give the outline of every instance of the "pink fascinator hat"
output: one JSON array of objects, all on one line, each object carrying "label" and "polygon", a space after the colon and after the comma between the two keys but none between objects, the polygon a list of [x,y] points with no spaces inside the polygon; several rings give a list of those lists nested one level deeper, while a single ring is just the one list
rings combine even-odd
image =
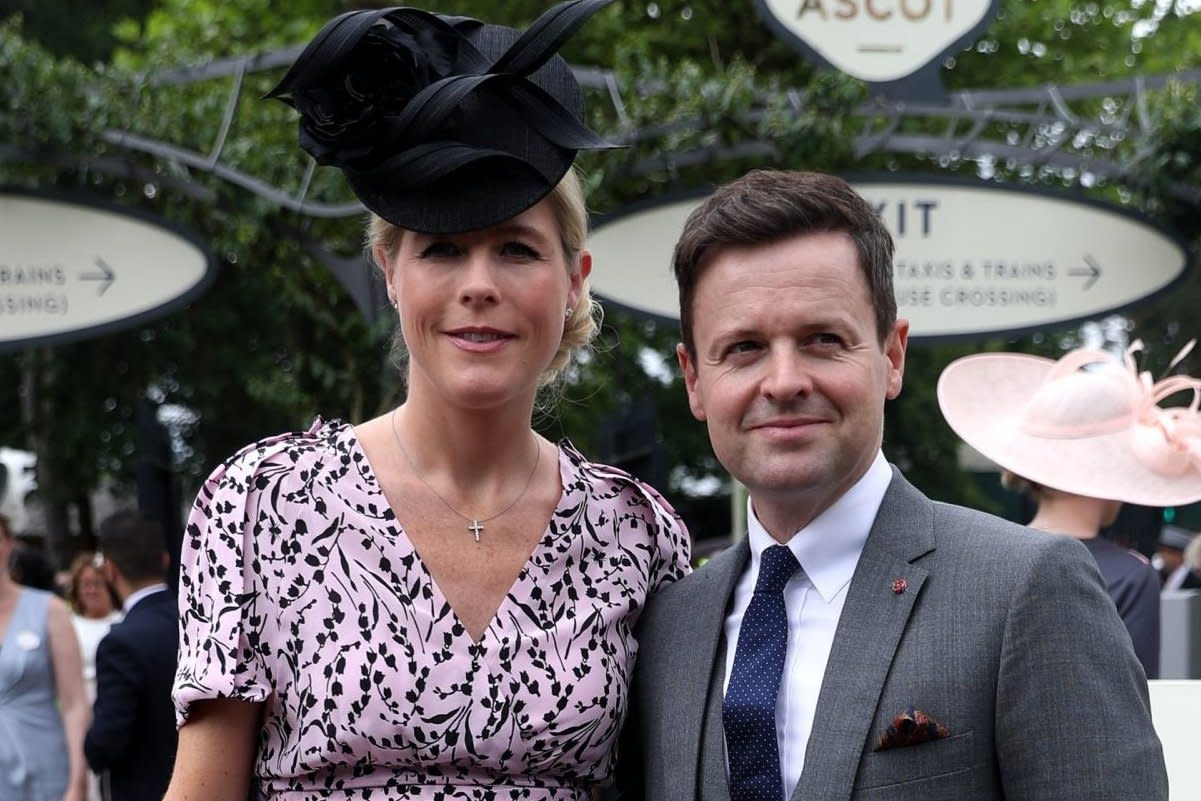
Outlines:
[{"label": "pink fascinator hat", "polygon": [[[1103,351],[1077,348],[1056,361],[1032,355],[1004,353],[977,354],[956,360],[943,370],[936,391],[941,410],[950,427],[969,445],[1001,467],[1038,484],[1068,493],[1149,506],[1185,505],[1201,499],[1201,380],[1176,374],[1155,382],[1147,372],[1139,372],[1133,356],[1143,348],[1136,340],[1121,359]],[[1187,406],[1160,406],[1165,399],[1184,392],[1192,393]],[[1191,342],[1173,359],[1170,370],[1186,356],[1195,342]]]}]

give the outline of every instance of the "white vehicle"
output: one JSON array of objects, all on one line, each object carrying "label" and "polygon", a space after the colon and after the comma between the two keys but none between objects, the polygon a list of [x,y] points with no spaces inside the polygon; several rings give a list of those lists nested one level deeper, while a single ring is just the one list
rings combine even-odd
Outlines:
[{"label": "white vehicle", "polygon": [[32,452],[4,447],[0,447],[0,511],[8,520],[14,534],[24,533],[30,526],[30,497],[36,490],[35,468],[36,456]]}]

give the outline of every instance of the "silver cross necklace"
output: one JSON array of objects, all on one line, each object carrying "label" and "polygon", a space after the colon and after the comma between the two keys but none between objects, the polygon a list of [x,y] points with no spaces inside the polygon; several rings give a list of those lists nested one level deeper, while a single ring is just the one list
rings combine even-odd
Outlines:
[{"label": "silver cross necklace", "polygon": [[484,530],[484,524],[503,515],[512,509],[525,495],[531,486],[539,464],[541,449],[535,437],[536,455],[533,467],[522,490],[509,504],[499,511],[489,516],[482,518],[470,517],[462,513],[452,505],[421,475],[399,436],[395,417],[397,409],[390,414],[392,432],[396,444],[416,477],[453,513],[468,523],[467,529],[472,535],[475,542],[479,543],[481,534]]}]

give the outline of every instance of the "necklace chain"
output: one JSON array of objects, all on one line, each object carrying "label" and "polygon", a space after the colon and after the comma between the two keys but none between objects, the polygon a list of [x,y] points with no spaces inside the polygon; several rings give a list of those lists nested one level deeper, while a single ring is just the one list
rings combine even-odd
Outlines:
[{"label": "necklace chain", "polygon": [[472,535],[476,543],[480,543],[480,535],[484,529],[484,524],[503,515],[512,509],[528,492],[540,462],[541,448],[536,445],[536,457],[532,468],[521,491],[509,504],[499,511],[489,516],[483,518],[469,517],[458,510],[421,475],[399,436],[395,417],[397,409],[390,414],[391,428],[395,442],[415,476],[453,513],[468,523],[467,529]]}]

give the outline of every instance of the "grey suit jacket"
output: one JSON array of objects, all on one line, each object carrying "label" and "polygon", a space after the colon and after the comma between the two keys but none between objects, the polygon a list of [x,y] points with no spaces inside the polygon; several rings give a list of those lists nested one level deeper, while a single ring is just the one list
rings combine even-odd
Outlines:
[{"label": "grey suit jacket", "polygon": [[[1157,801],[1168,798],[1162,749],[1151,723],[1146,679],[1092,557],[1077,540],[1037,532],[980,512],[930,501],[895,472],[852,579],[826,670],[795,801],[877,801],[881,799],[1053,801]],[[720,708],[724,659],[723,626],[730,595],[750,553],[744,540],[652,598],[638,626],[639,654],[632,687],[631,708],[619,761],[619,789],[624,797],[652,801],[717,801],[728,798]],[[877,738],[895,716],[913,705],[948,726],[949,738],[876,753]],[[894,593],[894,580],[905,579],[906,590]]]}]

